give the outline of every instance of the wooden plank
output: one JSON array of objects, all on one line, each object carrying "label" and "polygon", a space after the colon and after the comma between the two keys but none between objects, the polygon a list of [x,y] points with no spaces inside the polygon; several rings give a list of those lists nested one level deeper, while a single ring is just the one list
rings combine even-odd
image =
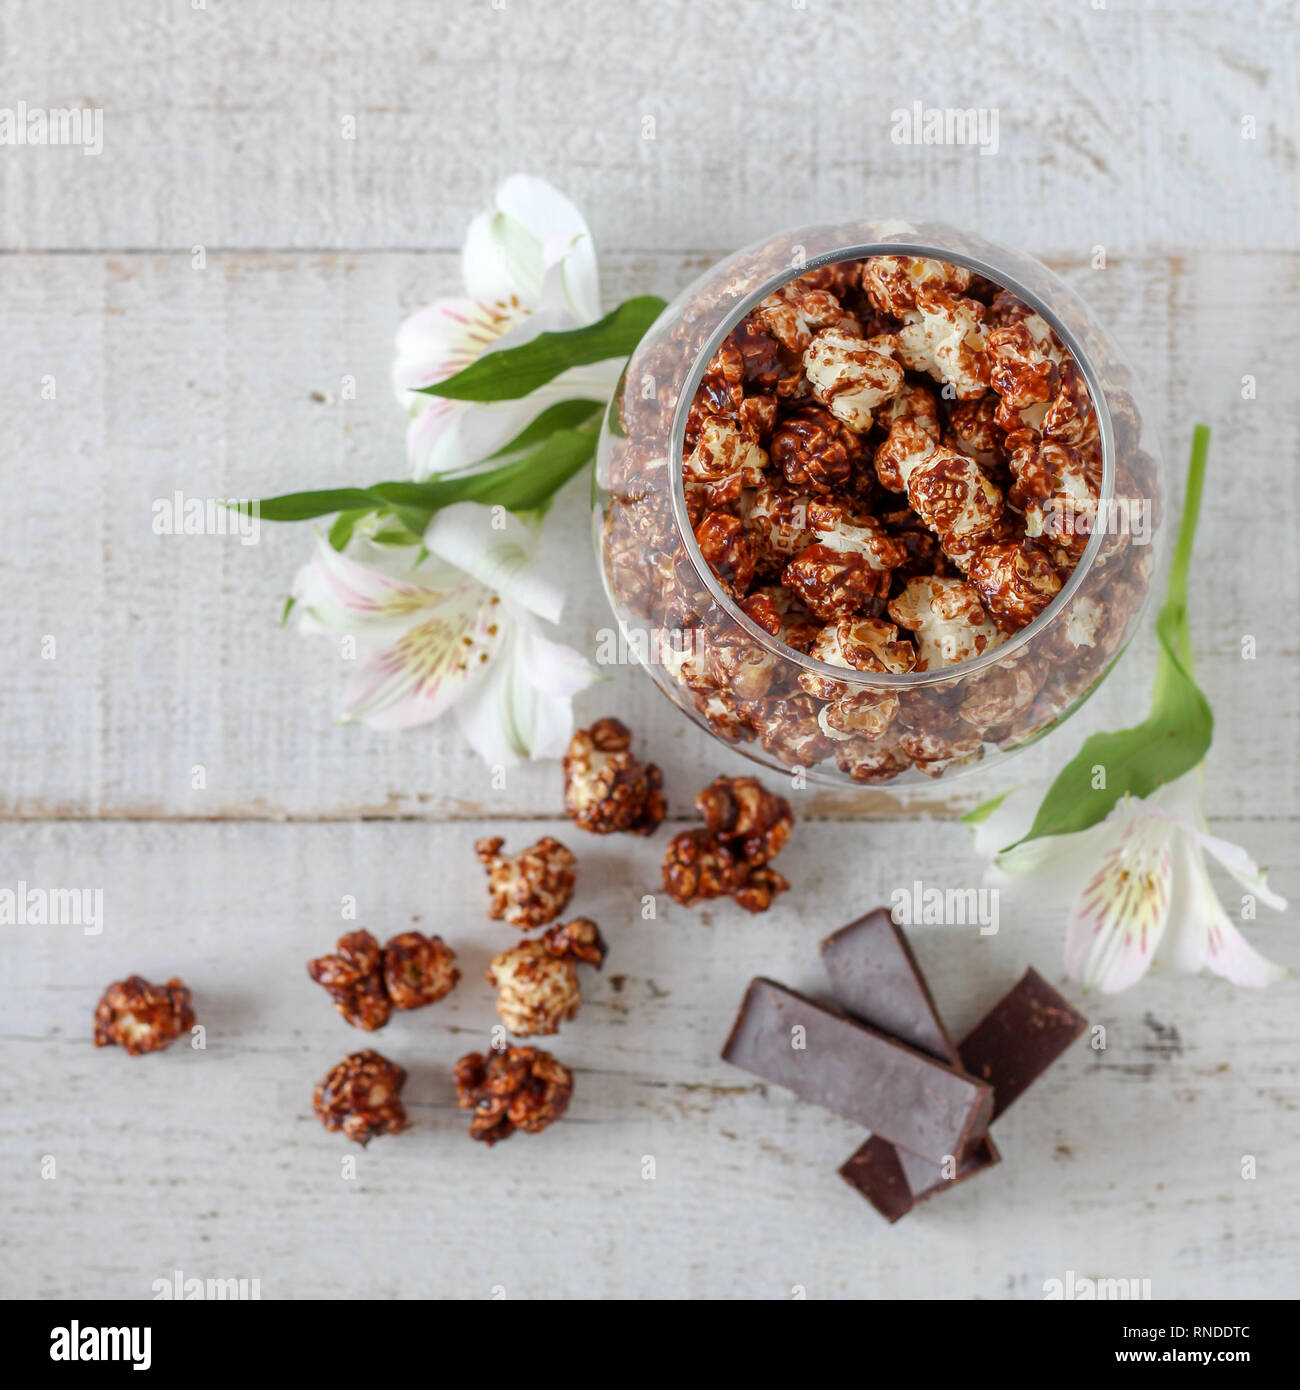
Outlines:
[{"label": "wooden plank", "polygon": [[[217,255],[196,271],[187,256],[19,256],[6,259],[0,345],[0,434],[18,467],[17,523],[0,557],[0,576],[26,601],[7,617],[13,658],[0,669],[0,699],[13,714],[0,731],[5,817],[159,817],[548,816],[559,806],[555,767],[519,768],[496,790],[451,723],[391,736],[331,723],[347,666],[326,639],[306,640],[276,625],[291,576],[310,550],[310,527],[264,527],[257,546],[230,537],[154,535],[151,505],[180,488],[189,496],[245,496],[404,475],[403,420],[387,383],[393,330],[404,313],[456,285],[456,257],[445,255]],[[1076,258],[1056,265],[1093,303],[1149,378],[1151,409],[1162,425],[1176,498],[1193,419],[1215,425],[1212,490],[1205,510],[1192,589],[1199,676],[1222,716],[1212,766],[1214,798],[1225,813],[1294,815],[1299,696],[1294,679],[1297,503],[1291,474],[1300,444],[1299,388],[1287,365],[1300,351],[1300,319],[1276,309],[1300,297],[1300,264],[1290,257],[1238,255],[1114,259],[1103,272]],[[639,669],[615,669],[612,681],[580,699],[583,716],[619,711],[665,768],[674,812],[683,814],[706,775],[745,765],[675,714]],[[998,774],[939,786],[910,805],[910,813],[957,809],[1011,780],[1051,772],[1091,729],[1131,723],[1146,699],[1153,656],[1148,636],[1074,722]],[[611,622],[589,545],[584,479],[576,479],[558,505],[546,533],[547,552],[573,570],[565,633],[586,652]],[[671,295],[712,257],[622,255],[605,258],[608,303],[643,288]],[[808,814],[897,815],[896,797],[820,795],[806,803]],[[1256,377],[1256,400],[1241,399],[1242,376]],[[1257,659],[1242,660],[1242,637],[1256,638]],[[205,769],[206,789],[193,790],[194,767]],[[47,636],[56,639],[55,660],[41,658]],[[344,399],[343,378],[355,378],[355,399]]]},{"label": "wooden plank", "polygon": [[[458,1055],[486,1043],[495,1002],[481,972],[514,934],[485,918],[482,876],[470,843],[493,824],[7,826],[5,884],[103,888],[104,932],[88,938],[73,927],[6,927],[0,937],[6,982],[0,1196],[6,1216],[0,1293],[148,1298],[159,1277],[260,1278],[262,1296],[490,1296],[706,1297],[883,1296],[1042,1298],[1045,1279],[1075,1276],[1150,1278],[1154,1297],[1294,1294],[1300,1092],[1291,1060],[1299,1040],[1291,985],[1256,994],[1213,979],[1151,976],[1129,994],[1081,1000],[1108,1037],[1104,1052],[1080,1043],[998,1125],[1004,1165],[889,1229],[834,1174],[861,1136],[854,1128],[726,1066],[717,1055],[748,978],[764,972],[810,993],[826,993],[815,945],[822,934],[917,879],[940,888],[973,886],[977,869],[960,826],[801,824],[779,862],[795,886],[767,916],[749,917],[727,903],[687,912],[659,897],[656,921],[640,919],[665,839],[579,838],[560,822],[528,828],[566,836],[581,858],[575,910],[595,916],[612,941],[604,973],[582,972],[586,1004],[550,1045],[577,1073],[572,1111],[555,1129],[486,1151],[468,1140],[448,1073]],[[449,999],[365,1036],[344,1026],[302,967],[339,933],[342,895],[357,898],[359,920],[385,936],[418,921],[457,949],[465,978]],[[915,927],[910,935],[949,1025],[960,1036],[1030,963],[1060,984],[1063,917],[1004,913],[995,936],[967,927]],[[322,1130],[310,1112],[312,1086],[334,1061],[369,1042],[407,1067],[412,1132],[359,1149]],[[90,1045],[91,1010],[105,984],[132,971],[190,983],[208,1046],[139,1059]],[[1272,864],[1275,884],[1294,897],[1300,862],[1290,826],[1215,820]],[[1261,949],[1296,966],[1294,909],[1248,928]],[[1259,1176],[1242,1179],[1242,1156],[1254,1155]],[[347,1156],[357,1158],[357,1179],[340,1177]]]},{"label": "wooden plank", "polygon": [[[790,0],[786,3],[660,1],[647,6],[493,0],[415,5],[396,0],[322,9],[310,0],[133,6],[94,0],[14,0],[0,28],[0,88],[33,107],[88,106],[103,110],[103,153],[87,159],[78,147],[7,147],[0,162],[0,247],[17,248],[457,248],[468,212],[484,204],[496,180],[520,168],[553,178],[588,208],[601,246],[657,250],[742,244],[774,228],[848,211],[943,216],[1055,254],[1085,254],[1097,242],[1120,254],[1162,247],[1292,249],[1300,205],[1295,136],[1299,84],[1289,8],[1269,1],[1042,5],[875,5],[869,18],[850,0]],[[998,112],[997,154],[964,145],[895,144],[893,113],[914,104]],[[1255,139],[1242,139],[1245,116],[1257,122]]]}]

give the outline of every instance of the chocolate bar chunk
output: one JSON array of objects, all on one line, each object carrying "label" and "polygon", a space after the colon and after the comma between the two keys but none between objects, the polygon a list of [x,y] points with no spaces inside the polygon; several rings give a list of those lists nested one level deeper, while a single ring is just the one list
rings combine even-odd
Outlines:
[{"label": "chocolate bar chunk", "polygon": [[962,1155],[973,1138],[982,1134],[992,1112],[992,1087],[866,1026],[854,1022],[770,980],[756,978],[750,984],[722,1054],[724,1059],[857,1123],[896,1144],[938,1164],[950,1154]]},{"label": "chocolate bar chunk", "polygon": [[959,1048],[961,1060],[967,1071],[993,1085],[995,1095],[993,1120],[1003,1113],[1087,1028],[1087,1019],[1031,967],[1016,985],[964,1039]]},{"label": "chocolate bar chunk", "polygon": [[[997,1117],[1083,1033],[1088,1021],[1032,968],[968,1036],[959,1047],[961,1061],[968,1071],[993,1085],[995,1094],[993,1118]],[[892,1223],[908,1212],[912,1204],[979,1170],[979,1166],[966,1173],[960,1165],[956,1179],[945,1181],[931,1168],[933,1180],[927,1183],[927,1170],[909,1154],[898,1151],[891,1160],[890,1146],[874,1134],[841,1167],[840,1175],[858,1190]],[[912,1198],[910,1204],[901,1193],[900,1179],[906,1183]],[[979,1150],[969,1160],[974,1165]]]},{"label": "chocolate bar chunk", "polygon": [[957,1048],[941,1020],[927,984],[907,940],[885,908],[875,910],[824,939],[819,947],[835,998],[852,1017],[950,1065],[960,1066]]},{"label": "chocolate bar chunk", "polygon": [[960,1159],[951,1178],[944,1177],[940,1166],[896,1146],[877,1134],[872,1134],[838,1170],[841,1177],[858,1191],[891,1223],[901,1219],[919,1203],[977,1175],[1001,1161],[1001,1155],[990,1136],[984,1134],[967,1156]]},{"label": "chocolate bar chunk", "polygon": [[[827,937],[819,947],[837,1000],[857,1019],[952,1065],[961,1066],[957,1048],[941,1019],[927,984],[907,940],[886,909],[878,909]],[[954,1176],[946,1179],[939,1165],[895,1147],[887,1140],[874,1133],[840,1169],[841,1176],[858,1190],[891,1222],[898,1220],[918,1202],[1001,1161],[997,1149],[986,1135],[958,1160]]]}]

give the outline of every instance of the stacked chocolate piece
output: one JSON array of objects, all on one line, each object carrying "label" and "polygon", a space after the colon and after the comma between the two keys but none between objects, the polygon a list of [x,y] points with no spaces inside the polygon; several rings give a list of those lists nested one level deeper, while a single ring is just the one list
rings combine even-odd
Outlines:
[{"label": "stacked chocolate piece", "polygon": [[1085,1029],[1088,1021],[1031,968],[959,1046],[949,1036],[906,938],[882,908],[835,932],[820,944],[824,963],[842,1014],[761,977],[751,983],[722,1054],[724,1059],[864,1126],[872,1134],[838,1170],[891,1223],[906,1215],[914,1205],[1000,1162],[1000,1156],[986,1129]]}]

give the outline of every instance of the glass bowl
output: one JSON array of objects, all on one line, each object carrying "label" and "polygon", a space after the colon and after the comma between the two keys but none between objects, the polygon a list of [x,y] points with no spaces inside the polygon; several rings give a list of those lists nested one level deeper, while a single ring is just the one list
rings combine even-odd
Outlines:
[{"label": "glass bowl", "polygon": [[[832,785],[917,785],[1000,762],[1071,715],[1107,674],[1137,628],[1162,541],[1160,448],[1134,401],[1132,375],[1100,323],[1068,286],[1032,257],[945,224],[866,221],[798,228],[744,249],[713,266],[668,306],[631,356],[606,418],[595,461],[594,530],[603,578],[623,646],[685,715],[720,740],[773,769],[803,768],[809,781]],[[829,634],[838,617],[808,616],[783,573],[754,576],[720,562],[711,527],[745,535],[753,512],[754,478],[786,486],[769,453],[760,454],[763,473],[746,475],[746,490],[727,503],[701,502],[695,472],[689,486],[682,466],[703,417],[691,405],[732,411],[732,423],[761,447],[772,427],[763,404],[735,406],[748,381],[719,406],[720,350],[734,351],[736,326],[779,289],[836,284],[845,308],[886,335],[903,321],[878,316],[862,291],[849,288],[844,265],[878,256],[926,258],[975,277],[961,299],[981,292],[989,317],[1051,331],[1056,361],[1072,363],[1079,420],[1087,420],[1086,453],[1099,479],[1049,545],[1041,519],[1070,501],[1065,483],[1047,483],[1050,499],[1037,508],[1023,504],[1028,467],[1013,474],[1009,462],[1048,455],[1008,453],[1005,442],[1041,447],[1034,429],[1008,436],[978,460],[981,473],[1023,505],[1005,504],[996,534],[1043,566],[1060,591],[1034,616],[964,612],[970,555],[948,558],[954,531],[928,540],[904,497],[879,494],[870,508],[908,544],[939,558],[904,564],[880,579],[890,586],[867,610],[878,622]],[[914,591],[937,596],[937,614],[886,630],[903,640],[904,660],[844,659],[848,632],[876,637]],[[930,381],[946,447],[955,404],[982,389]],[[786,360],[790,408],[813,403],[807,378]],[[881,435],[880,414],[858,441],[869,463]],[[983,353],[988,324],[964,340]],[[833,410],[832,396],[819,386],[816,400]],[[698,534],[705,534],[713,563],[706,559]],[[1015,418],[1042,422],[1042,410]],[[936,565],[937,588],[923,570]],[[824,624],[824,639],[808,640]]]}]

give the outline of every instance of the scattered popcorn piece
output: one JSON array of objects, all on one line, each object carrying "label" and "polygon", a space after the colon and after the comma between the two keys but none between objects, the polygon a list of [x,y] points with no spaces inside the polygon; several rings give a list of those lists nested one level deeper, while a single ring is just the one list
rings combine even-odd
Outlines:
[{"label": "scattered popcorn piece", "polygon": [[735,855],[708,829],[693,829],[678,833],[668,844],[662,866],[662,876],[665,889],[673,899],[684,906],[690,907],[705,899],[728,896],[737,888],[738,876]]},{"label": "scattered popcorn piece", "polygon": [[408,1076],[405,1070],[376,1052],[369,1049],[348,1055],[331,1070],[314,1090],[314,1111],[329,1131],[342,1131],[347,1138],[364,1146],[377,1135],[399,1133],[409,1125],[399,1094]]},{"label": "scattered popcorn piece", "polygon": [[778,894],[788,890],[790,886],[787,880],[771,866],[766,865],[747,869],[742,883],[732,895],[734,901],[746,911],[756,913],[767,911]]},{"label": "scattered popcorn piece", "polygon": [[498,991],[497,1013],[510,1032],[520,1036],[555,1034],[561,1022],[568,1021],[578,1013],[582,998],[575,962],[581,961],[601,968],[608,949],[596,923],[585,917],[549,929],[540,940],[520,942],[515,948],[498,954],[490,964],[486,978]]},{"label": "scattered popcorn piece", "polygon": [[335,953],[309,961],[307,967],[310,977],[327,990],[339,1015],[352,1026],[371,1032],[380,1028],[389,1021],[392,1005],[385,988],[382,953],[377,939],[366,929],[344,934],[337,940]]},{"label": "scattered popcorn piece", "polygon": [[695,798],[695,806],[703,817],[708,831],[726,843],[736,857],[754,867],[767,863],[786,844],[793,824],[793,813],[788,800],[769,791],[755,778],[719,776]]},{"label": "scattered popcorn piece", "polygon": [[110,984],[98,1002],[94,1016],[94,1042],[96,1047],[120,1045],[131,1057],[165,1049],[182,1033],[193,1028],[195,1021],[191,992],[180,979],[172,978],[163,985],[154,984],[137,974]]},{"label": "scattered popcorn piece", "polygon": [[568,957],[593,966],[598,969],[602,968],[608,952],[607,944],[597,924],[589,918],[582,917],[550,928],[542,937],[542,942],[551,954],[558,957]]},{"label": "scattered popcorn piece", "polygon": [[382,952],[384,981],[388,996],[394,1007],[400,1010],[409,1010],[435,1003],[450,993],[460,979],[460,972],[455,966],[455,953],[439,936],[428,937],[414,930],[393,936],[385,945]]},{"label": "scattered popcorn piece", "polygon": [[578,1012],[582,997],[576,969],[571,959],[552,953],[545,942],[524,940],[515,947],[494,957],[487,971],[486,980],[498,990],[497,1013],[508,1030],[519,1037],[555,1034],[561,1022],[571,1020]]},{"label": "scattered popcorn piece", "polygon": [[517,1131],[537,1134],[562,1116],[568,1108],[573,1092],[573,1073],[542,1048],[510,1047],[501,1052],[467,1054],[457,1061],[454,1072],[459,1107],[474,1111],[469,1133],[472,1139],[492,1145]]},{"label": "scattered popcorn piece", "polygon": [[481,838],[475,845],[476,854],[488,871],[490,900],[489,917],[503,919],[526,931],[553,921],[572,899],[576,878],[573,868],[577,859],[563,844],[548,835],[514,857],[500,854],[504,841],[501,837]]},{"label": "scattered popcorn piece", "polygon": [[661,770],[654,764],[644,764],[630,752],[632,734],[619,720],[606,717],[574,734],[563,760],[566,813],[577,826],[594,834],[625,832],[650,835],[661,822],[665,812]]}]

